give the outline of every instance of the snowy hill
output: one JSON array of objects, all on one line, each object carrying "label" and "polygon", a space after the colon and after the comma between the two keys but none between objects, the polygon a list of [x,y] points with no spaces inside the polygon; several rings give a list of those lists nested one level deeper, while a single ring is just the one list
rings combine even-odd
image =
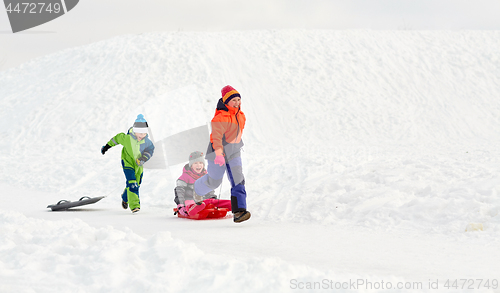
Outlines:
[{"label": "snowy hill", "polygon": [[[0,230],[7,235],[0,249],[17,257],[0,259],[0,288],[30,292],[23,283],[6,281],[12,273],[34,272],[45,263],[56,266],[49,273],[68,275],[74,283],[58,283],[82,292],[117,289],[133,292],[143,287],[154,293],[170,287],[172,293],[184,290],[180,283],[198,278],[194,285],[219,290],[227,284],[244,292],[280,292],[293,289],[289,279],[318,280],[325,278],[347,279],[371,276],[393,280],[472,277],[491,278],[498,275],[499,243],[500,141],[500,32],[458,31],[301,31],[294,30],[209,33],[159,33],[127,35],[42,57],[0,74],[0,123],[5,127],[0,146],[3,165],[0,172],[7,202],[15,208],[0,207]],[[133,217],[118,206],[124,180],[116,148],[102,156],[98,150],[114,135],[127,130],[137,113],[145,113],[156,140],[207,123],[212,117],[222,87],[228,83],[242,94],[242,108],[248,120],[244,135],[244,168],[252,220],[237,229],[229,220],[201,224],[177,220],[170,212],[174,206],[172,190],[183,166],[174,166],[164,170],[146,170],[141,192],[142,214]],[[45,206],[63,199],[109,195],[86,213],[46,213]],[[89,275],[90,286],[74,277],[89,269],[83,262],[89,252],[102,273],[115,265],[126,268],[112,273],[113,283],[99,287],[108,278]],[[36,257],[36,264],[25,267],[23,256],[30,247],[53,258]],[[158,272],[158,277],[137,283],[137,288],[123,284],[131,270],[138,273],[132,280]],[[196,268],[171,269],[175,262],[195,262],[206,253],[210,256]],[[202,241],[182,231],[203,235],[213,227],[222,238]],[[463,232],[469,223],[482,223],[484,232]],[[389,264],[383,249],[389,247],[401,253]],[[228,252],[250,237],[240,256]],[[443,263],[430,265],[419,258],[426,254]],[[68,254],[72,260],[61,268],[55,260]],[[244,266],[245,275],[261,281],[243,280],[239,268]],[[222,198],[228,198],[229,183],[222,186]],[[213,259],[224,259],[223,266],[212,268]],[[402,272],[399,265],[408,261],[412,269]],[[324,258],[325,250],[339,251],[332,256]],[[456,254],[470,256],[459,261],[451,256]],[[130,252],[135,264],[125,263]],[[454,253],[439,253],[438,248],[449,249]],[[468,267],[481,264],[474,274]],[[109,256],[106,250],[121,246]],[[33,283],[47,276],[41,272]],[[47,248],[50,242],[62,248]],[[153,269],[149,260],[158,259]],[[132,252],[123,247],[139,247]],[[37,227],[50,230],[41,234]],[[78,249],[74,254],[66,246]]]}]

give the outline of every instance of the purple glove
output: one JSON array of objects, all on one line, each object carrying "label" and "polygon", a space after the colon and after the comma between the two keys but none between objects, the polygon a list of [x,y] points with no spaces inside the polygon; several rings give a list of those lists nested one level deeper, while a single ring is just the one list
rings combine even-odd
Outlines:
[{"label": "purple glove", "polygon": [[178,204],[177,207],[177,209],[179,213],[180,214],[187,217],[188,215],[188,214],[186,210],[184,205],[182,204]]},{"label": "purple glove", "polygon": [[220,155],[217,155],[214,161],[214,163],[220,166],[222,166],[226,163],[225,162],[224,156]]}]

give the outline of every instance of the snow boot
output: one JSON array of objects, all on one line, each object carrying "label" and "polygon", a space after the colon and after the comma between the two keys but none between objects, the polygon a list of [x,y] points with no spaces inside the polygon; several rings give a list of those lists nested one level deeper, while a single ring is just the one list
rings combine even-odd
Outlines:
[{"label": "snow boot", "polygon": [[239,223],[247,220],[251,217],[251,213],[248,211],[238,211],[240,212],[235,212],[233,216],[233,219],[235,223]]},{"label": "snow boot", "polygon": [[193,198],[196,205],[201,205],[202,202],[203,204],[204,197],[199,195],[193,190]]},{"label": "snow boot", "polygon": [[133,209],[132,208],[132,213],[136,213],[136,212],[140,211],[140,208],[138,207]]},{"label": "snow boot", "polygon": [[123,209],[127,209],[128,207],[128,203],[122,200],[122,207]]}]

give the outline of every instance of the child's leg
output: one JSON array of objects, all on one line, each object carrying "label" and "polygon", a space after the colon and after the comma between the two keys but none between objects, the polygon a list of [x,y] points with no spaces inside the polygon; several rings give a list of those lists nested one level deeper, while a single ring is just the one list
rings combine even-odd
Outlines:
[{"label": "child's leg", "polygon": [[127,188],[125,188],[122,194],[122,201],[126,202],[126,203],[128,202],[127,193]]},{"label": "child's leg", "polygon": [[244,176],[242,172],[242,164],[241,157],[237,157],[228,162],[229,167],[228,172],[228,178],[230,181],[232,186],[231,191],[231,199],[232,211],[233,213],[246,210],[246,191],[244,186],[245,182]]},{"label": "child's leg", "polygon": [[[122,200],[128,203],[131,210],[137,207],[140,207],[139,196],[139,185],[142,179],[142,167],[138,170],[134,170],[133,168],[125,166],[122,159],[122,164],[124,173],[126,178],[126,187],[124,192],[122,195]],[[139,178],[139,181],[136,179]]]},{"label": "child's leg", "polygon": [[206,207],[205,203],[203,202],[199,205],[195,204],[194,200],[186,200],[185,203],[185,207],[186,211],[190,217],[192,217],[197,214],[201,211]]},{"label": "child's leg", "polygon": [[140,208],[139,188],[142,181],[143,174],[143,170],[142,168],[138,168],[135,174],[136,178],[140,178],[137,181],[137,188],[129,188],[128,190],[129,192],[127,193],[129,206],[131,210],[135,209],[136,208]]},{"label": "child's leg", "polygon": [[214,163],[214,161],[208,160],[207,174],[197,180],[194,185],[194,189],[197,194],[203,196],[211,191],[216,189],[222,182],[223,176],[225,172],[226,168],[224,165],[220,166]]},{"label": "child's leg", "polygon": [[127,198],[129,206],[130,209],[132,210],[136,208],[140,208],[139,195],[138,196],[139,191],[139,187],[134,187],[130,186],[133,184],[129,184],[129,185],[127,188]]}]

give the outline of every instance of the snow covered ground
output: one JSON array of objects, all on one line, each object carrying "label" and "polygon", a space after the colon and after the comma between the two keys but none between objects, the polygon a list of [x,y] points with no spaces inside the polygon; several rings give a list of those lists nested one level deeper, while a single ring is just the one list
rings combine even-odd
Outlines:
[{"label": "snow covered ground", "polygon": [[[364,31],[270,30],[214,33],[155,33],[123,36],[45,56],[0,73],[0,125],[4,126],[0,143],[2,202],[0,209],[0,292],[385,292],[428,291],[500,292],[500,197],[500,53],[500,31]],[[251,220],[237,225],[230,220],[194,221],[178,219],[172,214],[174,181],[181,173],[182,164],[158,170],[146,169],[141,190],[141,212],[133,215],[119,206],[124,183],[118,147],[101,156],[100,149],[113,135],[128,129],[137,114],[144,113],[156,140],[205,124],[211,119],[222,87],[228,83],[240,91],[247,120],[243,158]],[[65,212],[53,212],[45,207],[62,199],[75,200],[83,196],[108,196],[98,203]],[[229,198],[229,182],[224,181],[220,198]],[[469,224],[481,226],[482,230],[465,232]]]}]

